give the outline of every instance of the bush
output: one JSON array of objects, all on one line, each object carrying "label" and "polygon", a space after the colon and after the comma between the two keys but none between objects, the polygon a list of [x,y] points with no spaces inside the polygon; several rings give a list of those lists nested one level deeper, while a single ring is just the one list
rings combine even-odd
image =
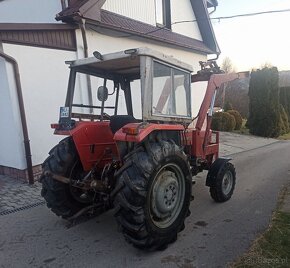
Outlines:
[{"label": "bush", "polygon": [[240,130],[242,126],[242,117],[240,113],[238,111],[234,110],[228,110],[227,113],[228,113],[235,117],[235,124],[236,122],[234,129],[236,130]]},{"label": "bush", "polygon": [[214,113],[212,120],[212,128],[213,130],[222,131],[230,131],[234,130],[236,124],[235,117],[232,115],[226,112],[216,112],[218,113]]},{"label": "bush", "polygon": [[226,103],[225,101],[225,104],[223,108],[226,113],[228,110],[233,110],[233,108],[231,103],[227,101]]},{"label": "bush", "polygon": [[281,87],[280,90],[280,102],[283,106],[288,116],[288,119],[290,119],[290,87]]},{"label": "bush", "polygon": [[271,68],[263,68],[262,70],[252,71],[251,76],[249,90],[249,116],[247,124],[249,128],[250,133],[255,135],[267,137],[277,137],[281,134],[282,130],[282,121],[280,112],[279,95],[278,79],[279,79],[278,71],[276,67]]},{"label": "bush", "polygon": [[290,128],[289,123],[289,119],[287,114],[283,106],[283,105],[280,104],[280,110],[281,118],[281,122],[282,128],[281,135],[288,133],[289,133]]}]

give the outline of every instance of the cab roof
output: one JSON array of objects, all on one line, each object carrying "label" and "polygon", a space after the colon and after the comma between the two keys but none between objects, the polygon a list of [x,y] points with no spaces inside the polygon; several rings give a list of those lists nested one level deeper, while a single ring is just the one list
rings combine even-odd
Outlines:
[{"label": "cab roof", "polygon": [[72,68],[79,72],[102,77],[106,77],[115,76],[124,76],[132,79],[136,79],[140,77],[140,56],[148,56],[163,63],[172,65],[178,68],[191,72],[193,71],[192,66],[188,64],[176,59],[171,56],[166,55],[157,51],[147,48],[135,48],[123,51],[101,55],[100,53],[94,52],[95,57],[86,58],[68,62],[70,64],[70,68]]}]

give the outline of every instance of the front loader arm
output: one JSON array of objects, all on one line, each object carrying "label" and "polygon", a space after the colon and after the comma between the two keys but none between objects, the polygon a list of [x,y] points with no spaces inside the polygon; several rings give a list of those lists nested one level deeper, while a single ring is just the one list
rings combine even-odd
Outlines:
[{"label": "front loader arm", "polygon": [[216,94],[216,90],[224,83],[238,79],[248,77],[250,72],[232,73],[227,74],[220,70],[220,69],[215,62],[208,62],[206,63],[200,62],[201,68],[203,69],[196,74],[191,76],[191,83],[203,81],[208,81],[208,83],[205,95],[199,111],[196,126],[195,124],[196,131],[201,132],[205,119],[207,118],[206,130],[204,137],[202,142],[201,140],[203,154],[206,155],[208,144],[209,146],[210,140],[209,142],[213,110]]},{"label": "front loader arm", "polygon": [[[211,102],[214,102],[213,98],[215,94],[215,92],[223,83],[246,77],[247,77],[247,73],[230,73],[228,74],[223,73],[219,74],[211,74],[207,76],[200,74],[192,75],[192,82],[204,81],[208,81],[208,83],[205,95],[201,106],[198,115],[198,119],[196,125],[196,129],[201,130],[202,127],[204,122],[207,115],[208,110],[210,106]],[[204,80],[207,79],[209,80]]]}]

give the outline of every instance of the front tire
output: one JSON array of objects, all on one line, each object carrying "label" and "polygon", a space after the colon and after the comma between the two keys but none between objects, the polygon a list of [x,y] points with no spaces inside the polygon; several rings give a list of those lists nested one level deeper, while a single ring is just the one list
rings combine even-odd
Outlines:
[{"label": "front tire", "polygon": [[118,191],[114,201],[116,209],[115,217],[120,226],[127,241],[140,248],[153,250],[165,247],[170,243],[176,240],[178,232],[184,229],[184,223],[185,217],[189,215],[189,208],[191,193],[191,176],[187,158],[182,149],[172,141],[148,141],[144,144],[139,146],[125,158],[124,168],[118,178],[116,188]]},{"label": "front tire", "polygon": [[236,180],[236,174],[234,166],[231,163],[227,162],[219,170],[215,180],[210,188],[210,194],[213,199],[217,202],[223,202],[228,201],[231,197],[234,191]]}]

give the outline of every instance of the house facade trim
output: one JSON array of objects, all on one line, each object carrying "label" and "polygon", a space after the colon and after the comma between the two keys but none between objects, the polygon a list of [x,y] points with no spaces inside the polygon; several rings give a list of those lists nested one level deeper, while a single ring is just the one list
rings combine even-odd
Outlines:
[{"label": "house facade trim", "polygon": [[33,24],[29,23],[25,24],[19,23],[0,23],[0,42],[7,43],[23,45],[56,49],[72,51],[77,51],[77,44],[76,40],[75,27],[69,25],[63,24]]}]

